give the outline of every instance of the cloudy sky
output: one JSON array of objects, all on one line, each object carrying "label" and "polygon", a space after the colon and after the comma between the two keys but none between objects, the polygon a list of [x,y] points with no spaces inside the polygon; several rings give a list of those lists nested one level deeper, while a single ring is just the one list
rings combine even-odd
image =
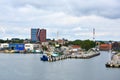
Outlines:
[{"label": "cloudy sky", "polygon": [[15,38],[21,38],[25,39],[26,38],[30,38],[30,29],[33,28],[43,28],[47,29],[47,38],[52,38],[50,39],[56,38],[56,35],[58,31],[59,33],[59,38],[65,38],[70,40],[81,39],[81,40],[88,39],[92,40],[93,35],[92,32],[93,28],[95,28],[95,36],[96,40],[115,40],[120,41],[120,0],[0,0],[0,39],[5,39],[10,38],[8,39]]}]

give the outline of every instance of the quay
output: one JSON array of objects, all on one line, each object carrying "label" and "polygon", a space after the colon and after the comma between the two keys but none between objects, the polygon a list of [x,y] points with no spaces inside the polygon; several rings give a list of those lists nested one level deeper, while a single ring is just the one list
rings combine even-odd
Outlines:
[{"label": "quay", "polygon": [[106,67],[111,68],[120,68],[120,53],[116,53],[118,54],[115,54],[112,56],[110,61],[105,64]]},{"label": "quay", "polygon": [[[49,61],[49,62],[59,61],[59,60],[68,59],[69,58],[69,59],[75,58],[75,59],[88,59],[100,55],[100,52],[97,51],[93,51],[91,50],[87,53],[86,54],[84,53],[84,54],[75,54],[74,56],[73,54],[66,55],[65,54],[60,56],[47,56],[45,57],[45,54],[44,57],[41,57],[41,59],[42,61]],[[45,57],[45,59],[44,58]],[[46,58],[48,58],[46,59]]]},{"label": "quay", "polygon": [[105,65],[107,66],[105,67],[112,68],[120,68],[120,63],[111,62],[107,62]]}]

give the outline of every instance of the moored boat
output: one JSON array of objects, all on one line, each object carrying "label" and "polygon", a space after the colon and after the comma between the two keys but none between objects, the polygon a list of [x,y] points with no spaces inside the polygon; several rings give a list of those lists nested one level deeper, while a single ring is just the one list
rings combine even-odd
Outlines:
[{"label": "moored boat", "polygon": [[42,61],[48,61],[48,56],[44,55],[40,58]]}]

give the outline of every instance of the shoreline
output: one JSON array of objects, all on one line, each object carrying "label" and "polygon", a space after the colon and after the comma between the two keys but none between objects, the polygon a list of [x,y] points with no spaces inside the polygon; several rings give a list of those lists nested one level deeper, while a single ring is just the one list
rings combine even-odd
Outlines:
[{"label": "shoreline", "polygon": [[42,58],[41,56],[41,60],[44,61],[52,62],[66,59],[73,59],[71,58],[78,59],[89,59],[96,56],[100,55],[99,51],[98,53],[89,54],[85,54],[73,55],[63,55],[55,57],[51,56],[45,56],[45,61],[43,56]]}]

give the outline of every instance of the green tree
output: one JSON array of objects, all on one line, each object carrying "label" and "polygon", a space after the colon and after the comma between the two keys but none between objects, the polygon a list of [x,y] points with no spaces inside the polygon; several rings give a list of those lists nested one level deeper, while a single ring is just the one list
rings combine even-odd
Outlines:
[{"label": "green tree", "polygon": [[4,43],[5,41],[1,39],[0,38],[0,43]]},{"label": "green tree", "polygon": [[82,40],[84,41],[80,40],[74,40],[76,41],[72,41],[67,44],[72,45],[80,45],[81,47],[82,48],[86,50],[90,50],[88,49],[95,47],[95,42],[90,40]]},{"label": "green tree", "polygon": [[46,51],[49,49],[45,46],[42,46],[42,49]]}]

